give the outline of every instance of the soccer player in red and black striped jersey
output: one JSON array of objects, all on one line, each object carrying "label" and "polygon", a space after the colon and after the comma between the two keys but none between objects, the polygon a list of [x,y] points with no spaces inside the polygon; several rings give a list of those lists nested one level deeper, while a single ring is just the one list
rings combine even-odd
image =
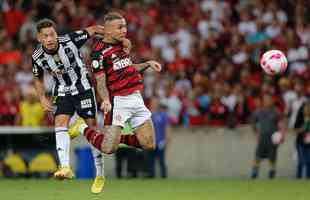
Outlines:
[{"label": "soccer player in red and black striped jersey", "polygon": [[[149,61],[145,63],[137,64],[133,64],[129,54],[129,50],[124,49],[124,40],[126,40],[127,26],[125,18],[117,12],[110,12],[104,16],[104,37],[96,44],[92,54],[92,67],[96,78],[97,86],[97,91],[102,101],[100,108],[104,111],[105,117],[105,125],[111,125],[106,127],[102,134],[84,124],[80,124],[75,126],[78,131],[86,136],[87,140],[98,149],[105,153],[110,154],[114,152],[117,148],[119,143],[122,143],[139,148],[148,149],[154,149],[155,145],[154,130],[150,112],[146,107],[140,92],[143,88],[142,78],[139,71],[147,68],[151,68],[158,72],[161,71],[161,65],[155,61]],[[121,130],[127,120],[134,129],[134,135],[121,135]]]}]

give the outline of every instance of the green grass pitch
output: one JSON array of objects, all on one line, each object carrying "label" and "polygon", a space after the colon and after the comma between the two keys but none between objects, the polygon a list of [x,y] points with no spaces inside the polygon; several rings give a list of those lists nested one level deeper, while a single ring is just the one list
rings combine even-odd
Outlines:
[{"label": "green grass pitch", "polygon": [[76,180],[59,182],[54,180],[10,180],[0,179],[0,199],[3,200],[90,200],[104,199],[109,200],[270,200],[310,200],[310,181],[280,180],[259,180],[255,181],[243,180],[174,180],[170,179],[166,180],[162,180],[158,179],[154,180],[119,180],[111,179],[107,181],[104,192],[98,195],[91,194],[89,189],[92,181],[84,181]]}]

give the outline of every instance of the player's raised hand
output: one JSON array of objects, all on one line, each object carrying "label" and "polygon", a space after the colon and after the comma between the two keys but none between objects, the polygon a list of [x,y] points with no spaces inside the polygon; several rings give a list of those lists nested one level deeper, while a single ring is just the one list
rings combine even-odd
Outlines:
[{"label": "player's raised hand", "polygon": [[52,103],[51,102],[46,96],[42,96],[41,98],[40,96],[40,101],[42,105],[44,110],[50,112],[52,112],[54,108],[53,107]]},{"label": "player's raised hand", "polygon": [[150,60],[152,61],[147,61],[147,64],[151,66],[150,67],[156,71],[156,72],[160,72],[162,68],[160,63],[156,61]]},{"label": "player's raised hand", "polygon": [[100,25],[96,25],[88,27],[85,29],[89,34],[91,36],[93,36],[95,34],[104,35],[104,26]]},{"label": "player's raised hand", "polygon": [[130,51],[132,47],[131,41],[129,39],[125,38],[122,40],[122,44],[124,48],[123,50],[127,53],[130,53]]},{"label": "player's raised hand", "polygon": [[104,112],[104,116],[105,115],[111,111],[112,107],[112,106],[109,100],[107,99],[105,99],[101,104],[100,109]]},{"label": "player's raised hand", "polygon": [[104,26],[100,25],[96,25],[96,33],[102,35],[104,35]]}]

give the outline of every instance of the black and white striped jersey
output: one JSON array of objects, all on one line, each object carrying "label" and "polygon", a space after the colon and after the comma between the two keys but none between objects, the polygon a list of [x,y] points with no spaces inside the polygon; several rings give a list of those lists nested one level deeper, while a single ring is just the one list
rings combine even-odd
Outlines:
[{"label": "black and white striped jersey", "polygon": [[92,88],[91,82],[88,76],[88,73],[85,65],[82,60],[81,54],[79,50],[85,43],[90,37],[88,32],[85,30],[80,30],[58,37],[58,49],[54,54],[50,54],[46,52],[41,44],[35,49],[32,55],[33,74],[35,77],[42,78],[45,70],[53,76],[55,83],[53,91],[53,95],[57,96],[76,95]]}]

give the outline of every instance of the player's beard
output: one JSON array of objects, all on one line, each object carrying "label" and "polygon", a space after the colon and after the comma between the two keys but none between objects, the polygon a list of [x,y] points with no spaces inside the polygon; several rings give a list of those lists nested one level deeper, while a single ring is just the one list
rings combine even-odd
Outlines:
[{"label": "player's beard", "polygon": [[113,37],[111,37],[112,43],[114,43],[115,44],[121,42],[123,38],[119,38],[111,36]]}]

